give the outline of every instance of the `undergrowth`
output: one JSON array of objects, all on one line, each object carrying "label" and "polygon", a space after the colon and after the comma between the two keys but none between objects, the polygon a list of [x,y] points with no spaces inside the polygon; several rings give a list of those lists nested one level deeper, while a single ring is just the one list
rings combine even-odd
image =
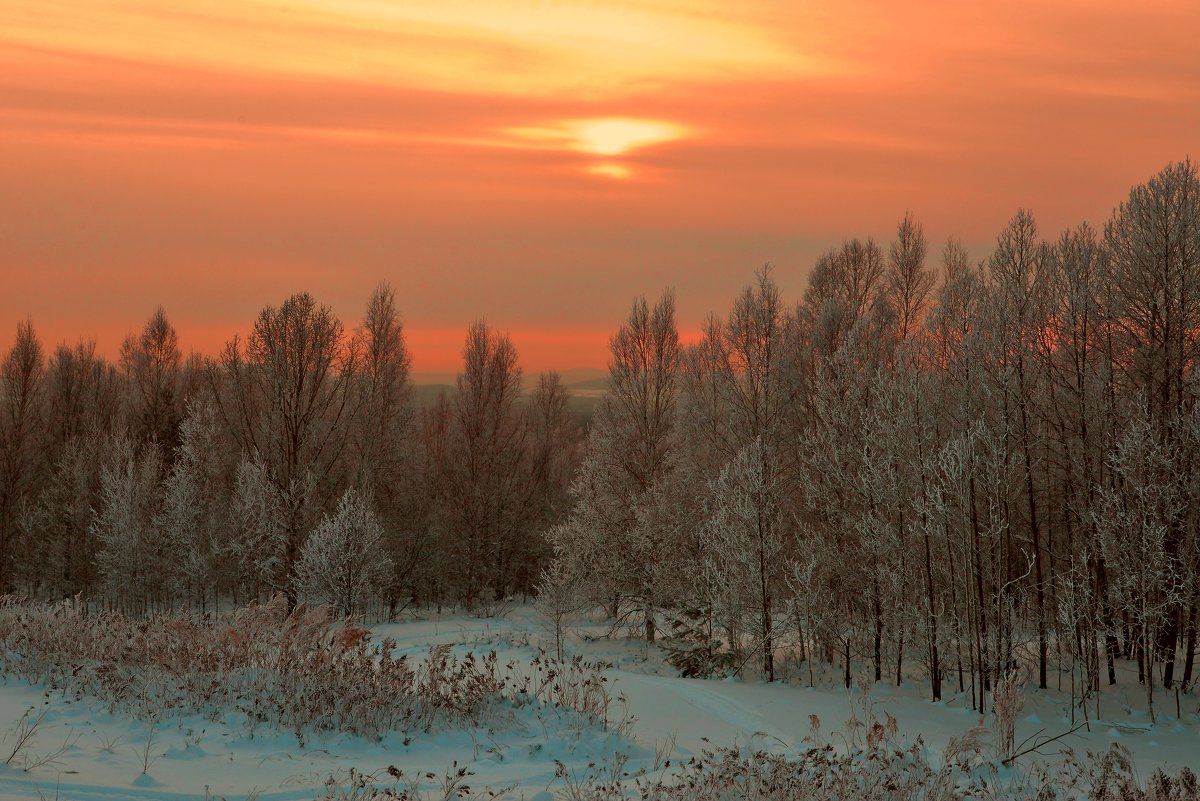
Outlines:
[{"label": "undergrowth", "polygon": [[1037,764],[1027,771],[1007,771],[981,756],[978,737],[970,733],[950,744],[939,767],[930,761],[921,742],[904,749],[881,747],[839,753],[830,745],[787,756],[758,751],[748,753],[735,749],[718,749],[689,760],[669,775],[649,776],[645,771],[625,772],[620,757],[609,763],[592,766],[580,776],[574,776],[560,766],[559,777],[563,784],[558,795],[564,801],[728,801],[732,799],[757,799],[761,801],[1031,801],[1073,800],[1112,801],[1196,801],[1200,798],[1195,775],[1186,768],[1174,776],[1157,771],[1145,785],[1137,781],[1128,751],[1114,744],[1108,751],[1078,759],[1069,755],[1054,765]]},{"label": "undergrowth", "polygon": [[76,599],[50,604],[28,604],[11,597],[0,599],[0,672],[79,698],[91,695],[118,711],[149,721],[171,714],[203,714],[215,720],[234,710],[243,713],[251,731],[259,725],[294,731],[302,745],[310,731],[336,731],[378,739],[388,732],[476,726],[493,721],[502,710],[537,703],[566,708],[588,723],[607,725],[609,697],[599,666],[577,660],[563,662],[542,658],[530,669],[499,663],[496,653],[455,655],[450,645],[432,646],[424,660],[394,655],[395,641],[370,642],[367,630],[336,619],[329,607],[298,607],[290,612],[281,595],[264,604],[251,604],[218,621],[197,621],[187,614],[160,614],[137,620],[114,612],[93,612]]},{"label": "undergrowth", "polygon": [[[1144,784],[1137,779],[1128,751],[1115,744],[1107,751],[1077,759],[1070,754],[1054,764],[1037,763],[1026,771],[1004,771],[996,761],[982,757],[982,731],[974,730],[950,743],[939,766],[933,765],[920,741],[905,749],[876,745],[842,754],[829,744],[789,756],[728,748],[709,750],[680,764],[662,763],[653,774],[647,769],[632,770],[622,753],[574,772],[558,762],[554,797],[559,801],[815,801],[1121,801],[1197,801],[1200,797],[1196,775],[1186,768],[1174,775],[1158,771]],[[472,789],[469,770],[456,766],[442,773],[407,774],[394,768],[374,774],[351,773],[349,780],[329,781],[318,801],[442,801],[517,797],[513,787]]]}]

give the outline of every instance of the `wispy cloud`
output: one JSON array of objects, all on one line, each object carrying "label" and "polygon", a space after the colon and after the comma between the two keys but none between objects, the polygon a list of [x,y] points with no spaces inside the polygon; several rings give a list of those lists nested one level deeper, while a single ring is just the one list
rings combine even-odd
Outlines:
[{"label": "wispy cloud", "polygon": [[[304,286],[350,314],[380,277],[402,286],[415,327],[430,331],[463,326],[479,312],[523,330],[602,331],[621,316],[631,295],[678,284],[685,315],[720,308],[755,266],[773,260],[785,285],[799,287],[817,252],[848,234],[887,235],[906,208],[917,212],[934,238],[954,233],[982,247],[1018,205],[1031,206],[1048,232],[1086,217],[1099,222],[1135,181],[1195,149],[1200,122],[1200,4],[1152,0],[1136,8],[1104,0],[926,0],[910,5],[868,0],[819,5],[777,1],[582,0],[272,0],[7,0],[0,30],[0,271],[19,290],[0,294],[0,319],[55,319],[71,292],[80,317],[71,330],[89,330],[88,309],[135,320],[162,301],[204,333],[220,327],[200,323],[241,292],[248,308]],[[551,365],[549,344],[531,337],[531,365]],[[201,304],[195,286],[211,282],[222,288]]]},{"label": "wispy cloud", "polygon": [[174,0],[77,0],[49,5],[38,0],[12,0],[4,38],[12,44],[53,46],[72,51],[196,67],[218,66],[226,72],[346,79],[443,91],[499,93],[516,96],[552,96],[567,92],[607,98],[686,81],[734,81],[766,75],[801,75],[828,72],[834,65],[798,48],[767,26],[656,2],[532,2],[528,0],[461,0],[436,4],[411,0],[292,0],[286,3],[245,0],[199,3]]}]

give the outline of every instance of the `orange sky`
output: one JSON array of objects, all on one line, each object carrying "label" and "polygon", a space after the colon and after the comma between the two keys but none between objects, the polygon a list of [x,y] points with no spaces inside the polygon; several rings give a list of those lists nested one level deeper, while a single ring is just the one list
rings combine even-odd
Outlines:
[{"label": "orange sky", "polygon": [[454,371],[464,329],[477,315],[512,333],[527,370],[604,365],[607,339],[636,295],[676,286],[683,326],[694,329],[708,310],[723,311],[757,266],[773,261],[780,284],[795,298],[818,252],[851,234],[887,238],[906,209],[913,209],[935,241],[957,233],[978,257],[1018,206],[1031,207],[1046,234],[1084,219],[1100,224],[1129,188],[1175,158],[1200,157],[1200,2],[1181,2],[807,2],[414,0],[5,0],[0,35],[0,343],[27,313],[47,343],[93,334],[108,354],[162,302],[187,347],[208,353],[249,324],[260,307],[306,288],[352,323],[381,278],[395,285],[420,374]]}]

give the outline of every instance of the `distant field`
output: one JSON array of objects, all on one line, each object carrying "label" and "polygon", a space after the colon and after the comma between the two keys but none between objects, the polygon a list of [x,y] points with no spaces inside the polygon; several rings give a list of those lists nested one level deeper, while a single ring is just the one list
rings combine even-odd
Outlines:
[{"label": "distant field", "polygon": [[[596,404],[607,390],[609,379],[605,376],[565,385],[571,395],[567,406],[585,429],[589,423]],[[456,391],[455,385],[442,383],[432,384],[417,384],[413,386],[414,398],[419,405],[425,406],[434,403],[441,394],[452,396]]]}]

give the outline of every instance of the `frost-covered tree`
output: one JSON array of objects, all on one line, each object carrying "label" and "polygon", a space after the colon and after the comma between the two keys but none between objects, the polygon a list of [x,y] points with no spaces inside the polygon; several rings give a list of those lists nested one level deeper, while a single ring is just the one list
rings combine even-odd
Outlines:
[{"label": "frost-covered tree", "polygon": [[561,662],[565,657],[565,643],[573,617],[582,611],[587,604],[576,577],[567,571],[565,564],[562,560],[554,560],[542,571],[537,584],[537,594],[536,609],[553,645],[555,656]]},{"label": "frost-covered tree", "polygon": [[[821,541],[818,552],[842,555],[837,571],[820,573],[832,583],[821,588],[846,613],[830,631],[839,631],[838,644],[845,662],[849,650],[869,646],[877,681],[883,676],[884,643],[891,604],[892,549],[886,547],[890,538],[878,495],[888,477],[888,458],[871,432],[878,388],[875,367],[861,364],[862,352],[852,344],[862,335],[863,327],[858,325],[844,346],[818,364],[807,404],[807,423],[797,449],[803,461],[798,473],[803,477],[796,489],[810,531]],[[870,646],[857,642],[865,637]],[[844,670],[847,682],[852,671]]]},{"label": "frost-covered tree", "polygon": [[822,254],[814,267],[804,294],[802,309],[814,349],[827,356],[840,348],[849,333],[875,306],[885,285],[885,264],[882,250],[869,238],[864,242],[856,238],[845,241],[841,247]]},{"label": "frost-covered tree", "polygon": [[[1114,293],[1109,254],[1094,230],[1085,223],[1063,233],[1049,249],[1044,267],[1046,312],[1036,349],[1039,370],[1045,378],[1043,401],[1033,407],[1045,421],[1049,446],[1046,460],[1048,544],[1051,558],[1071,563],[1072,575],[1050,581],[1050,589],[1065,607],[1059,610],[1058,621],[1071,621],[1071,631],[1060,634],[1059,641],[1069,637],[1089,639],[1102,629],[1109,684],[1115,683],[1118,647],[1112,603],[1105,590],[1108,568],[1098,544],[1093,509],[1108,470],[1107,455],[1111,452],[1120,422],[1118,375],[1113,369]],[[1088,554],[1089,585],[1081,584],[1081,554]],[[1080,662],[1087,671],[1099,670],[1100,661],[1083,658]],[[1077,642],[1071,658],[1087,657]],[[1096,608],[1083,609],[1080,599],[1085,599]],[[1098,676],[1089,673],[1088,680],[1098,685]]]},{"label": "frost-covered tree", "polygon": [[333,514],[324,518],[305,542],[296,569],[296,581],[303,595],[334,606],[341,615],[349,616],[361,612],[370,601],[376,598],[389,580],[392,566],[386,552],[383,528],[367,497],[352,489],[342,496]]},{"label": "frost-covered tree", "polygon": [[98,545],[92,533],[92,527],[100,501],[100,474],[106,451],[106,436],[94,431],[70,437],[57,448],[58,455],[35,502],[22,510],[17,519],[19,536],[16,551],[18,573],[29,591],[35,595],[69,596],[78,593],[88,594],[96,588],[96,554]]},{"label": "frost-covered tree", "polygon": [[229,512],[229,525],[219,547],[221,555],[236,568],[235,580],[243,598],[256,599],[266,590],[275,593],[291,585],[289,573],[293,562],[288,559],[289,533],[287,529],[288,501],[279,491],[269,475],[268,468],[260,459],[243,459],[237,467]]},{"label": "frost-covered tree", "polygon": [[1040,241],[1036,222],[1029,212],[1020,209],[1000,235],[989,265],[992,282],[991,314],[985,316],[990,336],[990,348],[985,362],[999,398],[1001,418],[997,421],[1022,472],[1022,529],[1028,533],[1028,551],[1033,563],[1033,587],[1038,643],[1038,687],[1047,688],[1049,634],[1047,628],[1047,584],[1052,564],[1046,557],[1044,522],[1045,514],[1037,481],[1040,472],[1037,466],[1039,432],[1033,402],[1041,388],[1035,358],[1036,345],[1046,321],[1046,265],[1049,259],[1047,247]]},{"label": "frost-covered tree", "polygon": [[[1105,227],[1104,238],[1112,265],[1115,294],[1114,315],[1114,362],[1140,399],[1145,401],[1154,435],[1163,448],[1178,448],[1183,435],[1181,431],[1195,401],[1194,374],[1200,354],[1200,173],[1191,159],[1169,165],[1144,184],[1134,187],[1128,199],[1120,204]],[[1175,650],[1184,617],[1195,618],[1195,608],[1186,611],[1181,604],[1169,613],[1159,647],[1167,654],[1162,683],[1169,688],[1174,682]],[[1169,531],[1166,546],[1168,556],[1176,561],[1184,549],[1185,531],[1179,527]]]},{"label": "frost-covered tree", "polygon": [[754,283],[742,289],[726,319],[709,316],[700,342],[688,348],[682,361],[678,440],[680,444],[679,463],[688,466],[677,472],[680,480],[692,480],[691,493],[700,498],[711,480],[745,447],[760,438],[765,449],[773,454],[788,486],[796,479],[800,450],[786,445],[795,442],[806,415],[805,395],[812,367],[805,351],[804,328],[798,315],[787,308],[769,267],[757,272]]},{"label": "frost-covered tree", "polygon": [[319,305],[308,293],[290,296],[278,307],[264,307],[244,344],[238,337],[229,342],[210,375],[210,387],[225,427],[242,453],[254,454],[264,479],[270,483],[281,512],[280,522],[284,535],[282,561],[276,579],[293,604],[296,596],[290,580],[304,539],[328,503],[335,497],[345,469],[344,461],[360,397],[353,392],[358,365],[357,350],[344,334],[344,326],[328,306]]},{"label": "frost-covered tree", "polygon": [[570,490],[576,504],[569,519],[550,531],[549,537],[564,570],[579,581],[584,592],[619,618],[623,607],[642,616],[646,639],[655,639],[655,610],[671,593],[675,580],[671,559],[678,559],[679,541],[650,514],[657,493],[673,468],[680,349],[673,294],[667,290],[652,308],[643,297],[635,301],[628,317],[610,341],[610,387],[593,412],[584,458]]},{"label": "frost-covered tree", "polygon": [[168,603],[169,575],[163,568],[171,559],[157,525],[162,500],[161,489],[163,462],[159,446],[153,441],[140,446],[128,435],[116,434],[109,438],[106,457],[100,476],[100,505],[91,527],[93,536],[98,544],[96,566],[104,591],[112,600],[128,609],[145,610],[150,605]]},{"label": "frost-covered tree", "polygon": [[396,571],[382,589],[393,611],[405,596],[416,596],[423,561],[428,560],[429,472],[424,462],[418,420],[410,381],[411,359],[392,286],[386,283],[378,285],[370,296],[361,325],[354,335],[360,362],[354,389],[358,396],[358,414],[352,429],[352,484],[371,497],[384,529],[386,546]]},{"label": "frost-covered tree", "polygon": [[1105,227],[1104,239],[1111,258],[1118,305],[1114,322],[1120,333],[1120,367],[1148,398],[1151,423],[1160,439],[1191,405],[1188,382],[1200,353],[1200,175],[1196,164],[1187,160],[1169,165],[1146,183],[1133,188],[1128,199],[1120,204]]},{"label": "frost-covered tree", "polygon": [[1112,479],[1102,492],[1095,514],[1101,547],[1114,572],[1111,588],[1133,627],[1151,721],[1155,720],[1154,695],[1154,670],[1160,650],[1158,646],[1162,630],[1168,624],[1172,610],[1181,602],[1185,585],[1172,546],[1172,532],[1177,530],[1188,499],[1182,490],[1178,454],[1156,439],[1148,412],[1135,416],[1110,457]]},{"label": "frost-covered tree", "polygon": [[[923,357],[917,332],[902,342],[889,369],[877,370],[871,378],[870,403],[865,422],[865,450],[860,479],[868,500],[868,512],[862,524],[872,560],[881,566],[878,597],[883,602],[875,624],[890,629],[889,667],[893,667],[896,685],[902,684],[909,641],[915,633],[926,647],[916,654],[928,664],[934,700],[940,696],[940,648],[938,619],[941,570],[936,567],[925,508],[930,490],[930,466],[926,453],[934,447],[936,422],[927,398],[937,387],[913,365]],[[921,604],[912,603],[916,597],[924,598]]]},{"label": "frost-covered tree", "polygon": [[728,646],[736,653],[760,653],[763,672],[771,682],[775,679],[775,651],[777,598],[784,575],[788,520],[781,495],[783,490],[778,460],[760,438],[742,448],[722,470],[711,486],[707,515],[700,533],[706,590],[716,619],[725,629]]},{"label": "frost-covered tree", "polygon": [[222,538],[229,524],[228,441],[222,436],[216,410],[210,402],[201,400],[192,403],[180,427],[180,440],[171,469],[163,483],[163,496],[158,528],[168,548],[174,589],[180,598],[198,601],[202,609],[206,608],[210,594],[214,602],[219,601],[219,592],[226,584],[220,571]]},{"label": "frost-covered tree", "polygon": [[43,390],[46,367],[43,349],[30,320],[18,323],[16,341],[0,367],[0,592],[8,592],[11,588],[17,536],[17,519],[22,507],[33,502],[46,468],[44,449],[47,445],[44,421]]}]

